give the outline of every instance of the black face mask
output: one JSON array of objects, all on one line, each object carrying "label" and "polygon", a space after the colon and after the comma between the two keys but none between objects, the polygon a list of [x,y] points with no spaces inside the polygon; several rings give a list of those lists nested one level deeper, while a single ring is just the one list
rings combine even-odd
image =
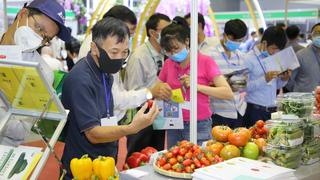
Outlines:
[{"label": "black face mask", "polygon": [[111,73],[113,74],[118,72],[121,68],[125,59],[111,59],[105,50],[97,46],[98,47],[100,56],[98,61],[99,63],[100,69],[105,73]]}]

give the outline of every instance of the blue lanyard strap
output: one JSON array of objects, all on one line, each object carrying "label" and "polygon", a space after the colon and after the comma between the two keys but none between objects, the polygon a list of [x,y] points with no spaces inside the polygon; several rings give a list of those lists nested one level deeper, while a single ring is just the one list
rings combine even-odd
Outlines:
[{"label": "blue lanyard strap", "polygon": [[[105,99],[107,114],[108,119],[110,116],[110,102],[111,90],[110,83],[106,83],[106,80],[105,76],[106,76],[103,72],[102,75],[103,83],[104,87]],[[108,86],[108,91],[107,88],[107,84]]]},{"label": "blue lanyard strap", "polygon": [[[237,64],[233,63],[232,63],[227,59],[229,59],[226,54],[225,52],[221,52],[221,56],[222,55],[224,59],[227,63],[229,65],[237,66]],[[240,59],[239,55],[235,53],[235,54],[237,57],[238,61],[238,65],[240,65]]]},{"label": "blue lanyard strap", "polygon": [[260,59],[256,53],[255,49],[254,52],[254,53],[263,71],[265,75],[267,74],[260,60]]}]

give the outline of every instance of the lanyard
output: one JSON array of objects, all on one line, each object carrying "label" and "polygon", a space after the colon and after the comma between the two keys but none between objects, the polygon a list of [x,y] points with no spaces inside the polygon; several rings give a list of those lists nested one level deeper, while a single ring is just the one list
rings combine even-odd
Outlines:
[{"label": "lanyard", "polygon": [[[110,104],[111,88],[109,86],[110,86],[109,82],[107,83],[106,84],[106,80],[105,76],[106,76],[103,72],[102,75],[103,83],[104,87],[105,97],[106,107],[107,113],[107,117],[110,118]],[[108,84],[108,89],[107,91],[107,86]]]},{"label": "lanyard", "polygon": [[228,66],[231,65],[235,66],[239,66],[240,64],[240,58],[238,54],[236,54],[238,60],[238,64],[234,63],[232,63],[227,59],[229,59],[225,53],[226,52],[221,52],[221,54],[226,62],[227,62]]},{"label": "lanyard", "polygon": [[267,74],[262,64],[258,55],[257,55],[255,50],[253,50],[256,57],[259,63],[259,64],[261,67],[265,75]]}]

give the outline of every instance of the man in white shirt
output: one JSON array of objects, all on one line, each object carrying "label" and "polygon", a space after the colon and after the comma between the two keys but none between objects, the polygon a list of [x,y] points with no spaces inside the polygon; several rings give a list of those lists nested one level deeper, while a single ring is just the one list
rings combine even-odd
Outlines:
[{"label": "man in white shirt", "polygon": [[[164,56],[161,52],[160,42],[160,38],[161,30],[170,24],[170,18],[164,14],[156,13],[151,16],[146,23],[146,29],[149,40],[145,43],[137,48],[130,57],[127,64],[126,68],[125,85],[126,89],[138,90],[145,88],[151,88],[156,81],[159,73],[162,67],[164,60]],[[152,126],[149,126],[138,133],[127,137],[128,139],[127,145],[128,149],[128,155],[130,156],[131,153],[139,151],[148,146],[152,146],[158,150],[164,150],[165,130],[153,130]]]},{"label": "man in white shirt", "polygon": [[[139,107],[143,103],[147,100],[147,96],[151,93],[155,97],[162,95],[170,97],[171,92],[168,86],[164,85],[161,85],[157,87],[153,87],[152,89],[145,88],[137,90],[125,90],[123,83],[120,76],[119,71],[113,75],[114,82],[112,87],[112,91],[114,98],[114,114],[118,121],[122,119],[125,115],[127,110]],[[129,29],[131,38],[135,31],[137,20],[135,15],[128,7],[120,5],[116,5],[109,10],[103,17],[113,17],[122,20],[126,24]],[[80,48],[79,59],[85,58],[90,50],[90,44],[92,40],[92,35],[90,34],[84,41]]]}]

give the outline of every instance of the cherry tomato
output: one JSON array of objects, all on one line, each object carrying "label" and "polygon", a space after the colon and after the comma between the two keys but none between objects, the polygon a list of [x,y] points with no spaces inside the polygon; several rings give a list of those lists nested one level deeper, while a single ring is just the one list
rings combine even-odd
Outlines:
[{"label": "cherry tomato", "polygon": [[182,164],[185,166],[187,166],[191,165],[192,161],[191,159],[188,159],[184,160]]},{"label": "cherry tomato", "polygon": [[184,156],[187,152],[188,151],[184,148],[180,148],[179,155]]},{"label": "cherry tomato", "polygon": [[181,163],[185,160],[184,159],[183,156],[179,155],[177,157],[177,161]]},{"label": "cherry tomato", "polygon": [[173,157],[173,153],[172,152],[168,152],[166,153],[165,154],[166,158],[169,159]]},{"label": "cherry tomato", "polygon": [[174,156],[175,156],[179,153],[180,149],[180,148],[176,146],[174,147],[173,147],[172,151],[171,151],[173,155]]},{"label": "cherry tomato", "polygon": [[187,152],[184,157],[186,158],[184,159],[191,159],[193,155],[192,152]]},{"label": "cherry tomato", "polygon": [[263,135],[264,133],[264,132],[263,128],[257,128],[257,132],[259,135]]},{"label": "cherry tomato", "polygon": [[166,163],[166,159],[163,157],[162,157],[158,159],[158,162],[160,166],[162,166]]},{"label": "cherry tomato", "polygon": [[151,108],[153,104],[153,100],[147,100],[148,108]]},{"label": "cherry tomato", "polygon": [[170,164],[173,165],[177,163],[177,159],[175,158],[170,158],[169,161]]},{"label": "cherry tomato", "polygon": [[167,170],[171,169],[171,165],[168,163],[167,163],[163,166],[161,167],[165,170]]},{"label": "cherry tomato", "polygon": [[201,167],[201,165],[200,161],[196,158],[193,159],[193,160],[196,167],[199,168]]},{"label": "cherry tomato", "polygon": [[191,167],[190,166],[186,166],[185,169],[186,173],[192,173],[193,171]]},{"label": "cherry tomato", "polygon": [[210,165],[210,161],[204,157],[203,156],[200,160],[200,162],[203,164],[201,165],[209,166]]},{"label": "cherry tomato", "polygon": [[256,122],[256,127],[261,128],[265,125],[265,122],[262,120],[260,120]]}]

